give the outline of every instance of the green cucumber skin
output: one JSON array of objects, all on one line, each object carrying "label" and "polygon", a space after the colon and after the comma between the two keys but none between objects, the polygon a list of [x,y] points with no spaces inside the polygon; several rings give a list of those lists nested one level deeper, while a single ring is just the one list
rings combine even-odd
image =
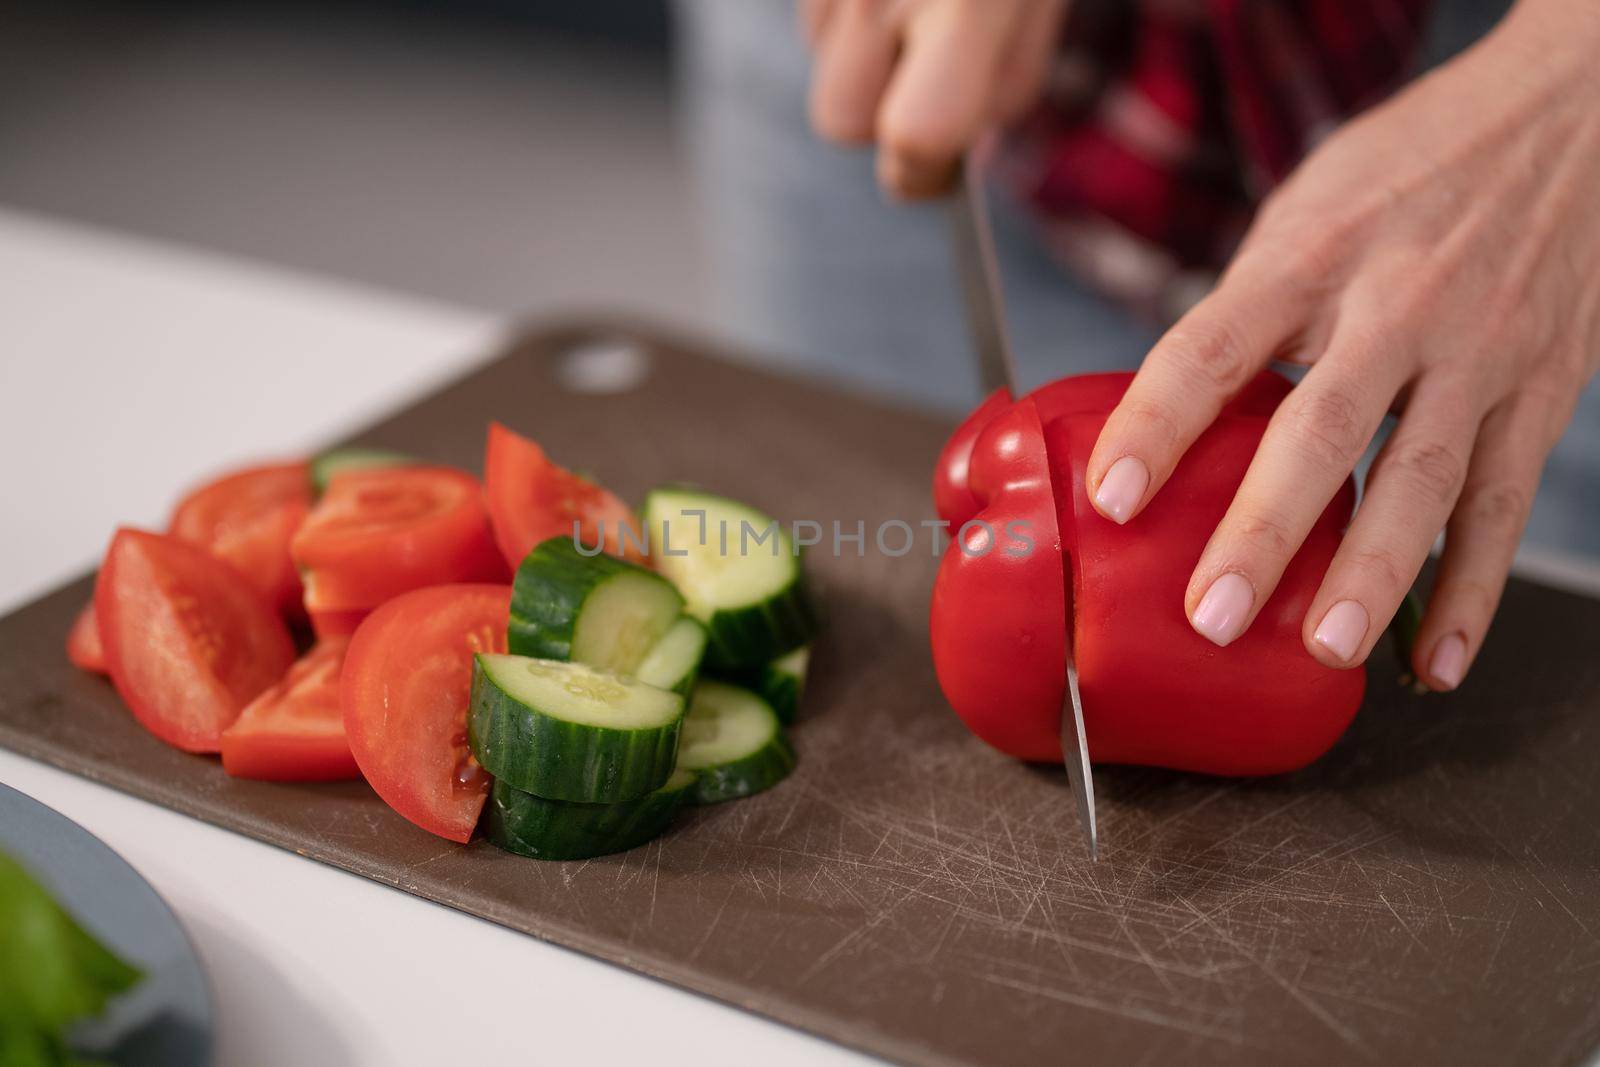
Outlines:
[{"label": "green cucumber skin", "polygon": [[514,581],[508,633],[508,650],[514,654],[566,662],[571,660],[573,638],[585,599],[606,580],[620,573],[634,572],[651,577],[669,586],[669,582],[646,569],[601,553],[589,557],[580,554],[569,536],[559,535],[537,545],[519,565]]},{"label": "green cucumber skin", "polygon": [[418,462],[406,454],[384,449],[361,447],[331,449],[314,457],[308,467],[314,494],[320,496],[326,489],[333,476],[343,471],[375,467],[404,465]]},{"label": "green cucumber skin", "polygon": [[[717,608],[707,617],[700,618],[710,632],[705,665],[724,672],[758,667],[812,641],[820,629],[820,621],[807,588],[803,565],[803,554],[791,547],[795,554],[794,580],[780,592],[758,603],[731,608]],[[693,496],[709,503],[721,502],[762,513],[732,498],[681,485],[666,485],[647,493],[641,512],[648,527],[654,535],[655,499],[667,496]],[[665,550],[666,546],[651,544],[652,553]]]},{"label": "green cucumber skin", "polygon": [[733,609],[718,609],[706,623],[710,638],[707,649],[706,664],[714,669],[725,671],[759,667],[812,641],[820,627],[802,576],[782,593],[759,604]]},{"label": "green cucumber skin", "polygon": [[616,730],[570,722],[534,711],[500,691],[487,677],[480,662],[474,662],[467,740],[476,759],[489,774],[517,789],[553,800],[608,804],[636,799],[662,786],[675,767],[682,716],[667,726],[640,730]]},{"label": "green cucumber skin", "polygon": [[671,687],[671,691],[681,696],[687,701],[700,677],[700,665],[698,664],[687,672],[679,682]]},{"label": "green cucumber skin", "polygon": [[785,657],[781,656],[776,660],[770,661],[755,669],[716,674],[714,679],[752,690],[770,705],[783,725],[792,725],[798,713],[799,706],[805,691],[806,673],[797,674],[776,665]]},{"label": "green cucumber skin", "polygon": [[796,717],[804,685],[804,679],[775,669],[768,664],[753,681],[752,688],[770,704],[783,725],[792,724]]},{"label": "green cucumber skin", "polygon": [[699,664],[692,668],[677,682],[667,687],[670,691],[679,695],[687,701],[692,694],[694,688],[701,678],[701,668]]},{"label": "green cucumber skin", "polygon": [[[797,716],[800,702],[803,698],[810,667],[811,645],[802,648],[768,663],[760,670],[752,688],[772,706],[782,724],[789,726]],[[789,661],[797,658],[799,662],[798,667]]]},{"label": "green cucumber skin", "polygon": [[726,764],[696,769],[697,778],[693,786],[693,804],[709,805],[750,796],[773,787],[789,775],[797,764],[797,757],[786,736],[781,731],[774,735],[772,741],[745,758]]},{"label": "green cucumber skin", "polygon": [[665,831],[693,793],[693,781],[677,788],[660,788],[636,800],[615,804],[585,804],[551,800],[521,791],[497,779],[486,808],[483,830],[486,839],[504,850],[540,860],[580,860],[626,851],[647,843]]}]

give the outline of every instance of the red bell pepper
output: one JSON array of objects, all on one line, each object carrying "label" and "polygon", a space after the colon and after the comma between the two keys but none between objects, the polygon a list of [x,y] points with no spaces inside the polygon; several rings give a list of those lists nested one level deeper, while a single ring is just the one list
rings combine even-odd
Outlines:
[{"label": "red bell pepper", "polygon": [[[1348,482],[1317,522],[1248,632],[1224,649],[1195,634],[1184,615],[1184,593],[1192,568],[1243,477],[1272,413],[1291,385],[1270,372],[1252,382],[1193,446],[1158,495],[1133,522],[1121,527],[1093,511],[1085,486],[1085,466],[1103,424],[1131,380],[1130,374],[1098,374],[1060,380],[1015,403],[993,395],[955,432],[941,457],[934,486],[942,517],[960,532],[946,551],[934,590],[930,627],[935,667],[947,699],[973,732],[999,750],[1029,761],[1058,761],[1066,628],[1070,615],[1090,756],[1095,762],[1139,764],[1226,775],[1272,774],[1299,768],[1323,754],[1339,738],[1358,708],[1365,684],[1364,669],[1334,670],[1317,663],[1302,647],[1302,621],[1354,505],[1353,486]],[[1033,540],[1032,553],[1008,552],[1008,531]],[[998,540],[987,553],[973,551],[988,536]]]},{"label": "red bell pepper", "polygon": [[1039,747],[1040,710],[1053,704],[1059,716],[1065,653],[1066,583],[1055,499],[1040,420],[1033,401],[1023,400],[995,413],[972,438],[970,479],[959,487],[979,510],[952,523],[953,538],[942,560],[932,599],[930,628],[936,672],[947,699],[979,737],[1005,752],[1031,759],[1048,759],[1048,746]]}]

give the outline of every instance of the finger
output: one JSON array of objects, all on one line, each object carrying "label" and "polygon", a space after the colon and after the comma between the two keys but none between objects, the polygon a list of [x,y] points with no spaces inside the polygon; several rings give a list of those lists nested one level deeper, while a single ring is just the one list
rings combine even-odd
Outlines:
[{"label": "finger", "polygon": [[1557,411],[1555,404],[1526,394],[1512,397],[1491,411],[1482,424],[1461,496],[1447,526],[1445,545],[1432,593],[1413,648],[1413,670],[1432,690],[1445,691],[1459,687],[1480,648],[1500,599],[1521,534],[1526,524],[1544,461],[1569,413]]},{"label": "finger", "polygon": [[1213,533],[1191,577],[1185,604],[1193,629],[1218,645],[1227,645],[1245,631],[1274,588],[1304,538],[1354,468],[1378,428],[1403,378],[1404,360],[1390,357],[1377,335],[1348,329],[1336,333],[1329,350],[1276,410],[1228,510]]},{"label": "finger", "polygon": [[1305,301],[1258,265],[1241,261],[1224,281],[1168,331],[1146,357],[1130,387],[1106,421],[1085,471],[1092,504],[1102,515],[1122,524],[1133,518],[1165,482],[1186,450],[1216,417],[1223,405],[1281,350],[1290,346],[1304,321]]},{"label": "finger", "polygon": [[897,34],[878,0],[837,0],[817,49],[809,100],[810,121],[816,133],[827,140],[848,144],[870,143],[874,137],[877,115],[896,60]]},{"label": "finger", "polygon": [[901,56],[884,100],[876,131],[879,142],[878,175],[880,184],[893,195],[913,199],[941,195],[949,189],[958,157],[974,142],[989,118],[997,67],[1006,49],[1022,8],[1016,2],[992,0],[938,0],[916,8],[906,22]]},{"label": "finger", "polygon": [[1003,124],[1013,122],[1033,104],[1044,84],[1049,65],[1059,43],[1059,34],[1066,6],[1065,0],[1037,0],[1028,5],[1012,36],[1006,55],[998,65],[998,77],[991,104],[991,120]]},{"label": "finger", "polygon": [[837,0],[801,0],[798,11],[801,34],[809,48],[815,49],[819,46],[832,13],[837,6]]},{"label": "finger", "polygon": [[1417,383],[1400,423],[1380,453],[1368,475],[1364,497],[1305,617],[1302,639],[1312,656],[1330,667],[1348,667],[1364,662],[1411,586],[1440,531],[1444,528],[1461,491],[1482,416],[1468,388],[1425,378]]}]

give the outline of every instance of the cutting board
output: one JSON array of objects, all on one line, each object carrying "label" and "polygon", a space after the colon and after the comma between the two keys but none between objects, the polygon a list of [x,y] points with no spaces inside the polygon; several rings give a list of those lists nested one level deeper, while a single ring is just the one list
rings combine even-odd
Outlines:
[{"label": "cutting board", "polygon": [[[1418,698],[1399,685],[1390,655],[1376,654],[1366,704],[1347,737],[1311,769],[1266,781],[1223,781],[1146,769],[1103,768],[1097,773],[1103,840],[1100,862],[1088,862],[1064,774],[1011,762],[972,739],[940,700],[925,643],[925,610],[936,562],[924,530],[908,555],[885,555],[872,541],[880,522],[929,518],[929,467],[949,427],[940,420],[776,374],[634,325],[593,321],[534,330],[495,362],[359,435],[362,441],[478,470],[487,420],[499,418],[633,499],[658,482],[690,480],[792,518],[866,527],[866,544],[819,545],[807,557],[829,622],[794,738],[801,761],[792,779],[752,800],[695,811],[670,835],[631,853],[579,863],[542,863],[431,837],[394,815],[361,783],[289,786],[229,779],[215,760],[170,750],[136,727],[106,683],[71,669],[61,651],[68,624],[91,590],[87,577],[0,620],[0,745],[237,832],[891,1059],[920,1064],[1519,1064],[1577,1064],[1600,1042],[1600,664],[1600,602],[1513,581],[1486,649],[1461,694]],[[644,382],[619,393],[572,392],[599,384],[575,350],[620,339],[636,344],[650,363]]]}]

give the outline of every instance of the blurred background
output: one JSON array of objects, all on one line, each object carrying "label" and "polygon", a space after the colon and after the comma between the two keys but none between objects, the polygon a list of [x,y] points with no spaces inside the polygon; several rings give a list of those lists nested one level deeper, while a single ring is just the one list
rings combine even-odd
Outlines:
[{"label": "blurred background", "polygon": [[[19,0],[0,0],[0,205],[497,314],[619,307],[721,335],[754,350],[909,401],[961,412],[977,397],[943,219],[936,208],[889,205],[876,190],[869,153],[828,147],[811,136],[804,113],[809,67],[792,0]],[[1128,316],[1066,273],[1032,226],[1001,203],[997,220],[1013,335],[1026,384],[1074,370],[1135,365],[1170,315]],[[1422,66],[1458,50],[1497,18],[1507,0],[1447,0],[1424,43]],[[1199,276],[1182,291],[1203,292],[1209,279]]]},{"label": "blurred background", "polygon": [[684,152],[675,131],[669,48],[671,20],[664,0],[320,0],[116,3],[109,0],[8,0],[0,5],[0,204],[504,313],[581,305],[625,306],[696,325],[707,320],[706,279]]}]

